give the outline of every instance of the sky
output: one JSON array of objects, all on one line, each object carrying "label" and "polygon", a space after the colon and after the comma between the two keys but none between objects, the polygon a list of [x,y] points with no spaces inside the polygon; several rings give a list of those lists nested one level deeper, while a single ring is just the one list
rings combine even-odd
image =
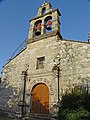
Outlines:
[{"label": "sky", "polygon": [[[44,1],[45,0],[0,0],[0,74],[2,70],[2,66],[11,58],[11,56],[13,53],[23,41],[27,38],[28,34],[29,26],[29,20],[35,17],[37,13],[38,8],[41,6]],[[61,24],[60,29],[61,35],[62,35],[64,39],[76,40],[83,41],[87,41],[88,39],[88,32],[90,32],[90,0],[47,0],[48,3],[49,1],[52,5],[52,8],[58,8],[61,14],[60,20]]]}]

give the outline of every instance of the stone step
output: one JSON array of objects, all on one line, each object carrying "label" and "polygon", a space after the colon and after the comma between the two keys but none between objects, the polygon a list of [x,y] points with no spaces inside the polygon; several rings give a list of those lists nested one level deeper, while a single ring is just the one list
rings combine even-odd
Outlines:
[{"label": "stone step", "polygon": [[45,114],[40,115],[42,114],[30,114],[30,120],[50,120],[50,116]]}]

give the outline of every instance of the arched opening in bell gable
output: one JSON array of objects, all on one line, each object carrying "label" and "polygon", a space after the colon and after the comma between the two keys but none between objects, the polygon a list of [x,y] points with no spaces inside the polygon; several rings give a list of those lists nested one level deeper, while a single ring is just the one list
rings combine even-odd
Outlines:
[{"label": "arched opening in bell gable", "polygon": [[42,14],[45,14],[46,12],[46,7],[43,7],[42,10]]},{"label": "arched opening in bell gable", "polygon": [[33,35],[37,36],[41,35],[42,23],[42,22],[43,21],[39,20],[35,22],[34,26],[34,30],[35,34]]},{"label": "arched opening in bell gable", "polygon": [[45,21],[45,28],[46,34],[48,32],[52,32],[52,16],[47,16],[44,21]]}]

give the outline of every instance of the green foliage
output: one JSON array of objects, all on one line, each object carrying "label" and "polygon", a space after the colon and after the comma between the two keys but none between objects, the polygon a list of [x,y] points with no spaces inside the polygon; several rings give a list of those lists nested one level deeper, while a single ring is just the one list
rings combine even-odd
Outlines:
[{"label": "green foliage", "polygon": [[68,114],[66,116],[66,120],[82,120],[80,119],[85,118],[86,119],[88,115],[89,117],[89,112],[87,111],[83,108],[78,108],[80,109],[69,111]]},{"label": "green foliage", "polygon": [[63,96],[60,104],[59,117],[60,120],[90,120],[90,94],[87,94],[87,90],[85,93],[85,91],[81,91],[81,90],[75,87],[74,91],[73,92],[68,94],[67,92],[64,96]]},{"label": "green foliage", "polygon": [[90,112],[90,94],[87,94],[85,97],[84,101],[83,105],[84,103],[84,108],[88,111]]}]

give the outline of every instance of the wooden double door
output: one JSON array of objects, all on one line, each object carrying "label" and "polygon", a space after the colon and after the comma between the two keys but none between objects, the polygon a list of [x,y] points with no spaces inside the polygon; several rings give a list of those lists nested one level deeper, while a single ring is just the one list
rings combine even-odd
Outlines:
[{"label": "wooden double door", "polygon": [[49,92],[48,87],[44,84],[40,83],[40,84],[35,85],[33,89],[32,90],[32,108],[31,112],[33,113],[42,114],[49,114]]}]

